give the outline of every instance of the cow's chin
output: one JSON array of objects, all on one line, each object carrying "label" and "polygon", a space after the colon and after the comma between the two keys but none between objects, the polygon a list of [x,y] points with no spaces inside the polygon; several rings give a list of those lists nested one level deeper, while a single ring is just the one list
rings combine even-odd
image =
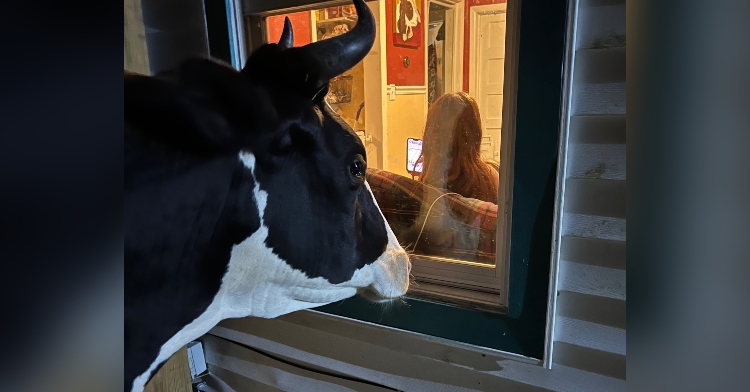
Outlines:
[{"label": "cow's chin", "polygon": [[403,295],[392,297],[387,297],[380,294],[370,287],[361,288],[357,291],[357,295],[363,298],[372,303],[381,304],[386,304],[394,302],[398,302],[403,299]]}]

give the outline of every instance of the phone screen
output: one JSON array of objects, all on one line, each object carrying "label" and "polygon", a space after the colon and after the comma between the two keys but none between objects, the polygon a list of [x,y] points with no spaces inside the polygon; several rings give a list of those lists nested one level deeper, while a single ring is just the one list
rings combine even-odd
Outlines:
[{"label": "phone screen", "polygon": [[411,138],[407,138],[407,166],[406,168],[408,172],[413,174],[422,172],[423,166],[422,162],[417,163],[417,161],[420,157],[422,149],[422,140]]}]

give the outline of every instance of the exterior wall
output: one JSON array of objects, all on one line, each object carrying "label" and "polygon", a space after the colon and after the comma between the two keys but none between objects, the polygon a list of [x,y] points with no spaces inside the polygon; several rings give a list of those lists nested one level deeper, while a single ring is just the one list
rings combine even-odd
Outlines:
[{"label": "exterior wall", "polygon": [[625,275],[626,181],[625,156],[626,152],[625,123],[625,0],[615,1],[580,1],[572,83],[567,168],[562,220],[553,360],[554,366],[562,365],[625,380],[625,349],[626,289]]}]

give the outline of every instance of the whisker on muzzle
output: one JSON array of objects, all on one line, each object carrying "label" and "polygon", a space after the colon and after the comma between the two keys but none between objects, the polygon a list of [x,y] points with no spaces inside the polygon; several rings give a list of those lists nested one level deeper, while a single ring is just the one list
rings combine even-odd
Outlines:
[{"label": "whisker on muzzle", "polygon": [[413,255],[415,251],[416,243],[413,242],[399,241],[399,244],[409,256]]},{"label": "whisker on muzzle", "polygon": [[[416,282],[416,278],[412,272],[413,267],[413,263],[409,269],[408,280],[409,278],[409,287],[416,286],[414,287],[419,287],[418,283]],[[410,261],[408,262],[412,263],[412,258],[415,254],[414,250],[413,249],[409,250],[406,246],[402,245],[401,245]]]}]

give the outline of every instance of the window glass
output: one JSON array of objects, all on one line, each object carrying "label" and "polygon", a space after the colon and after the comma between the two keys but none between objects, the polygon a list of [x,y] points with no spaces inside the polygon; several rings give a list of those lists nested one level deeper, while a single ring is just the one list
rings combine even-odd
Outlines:
[{"label": "window glass", "polygon": [[[358,134],[366,147],[368,164],[367,178],[378,204],[400,242],[417,258],[441,262],[475,265],[494,266],[497,258],[498,205],[503,203],[498,189],[505,179],[500,164],[505,45],[505,0],[466,1],[460,9],[452,2],[417,0],[380,0],[366,3],[373,9],[385,11],[384,26],[378,25],[379,34],[369,55],[352,69],[332,80],[326,101]],[[269,42],[278,42],[286,15],[293,24],[296,47],[348,32],[356,23],[357,16],[352,4],[266,17],[266,31]]]}]

